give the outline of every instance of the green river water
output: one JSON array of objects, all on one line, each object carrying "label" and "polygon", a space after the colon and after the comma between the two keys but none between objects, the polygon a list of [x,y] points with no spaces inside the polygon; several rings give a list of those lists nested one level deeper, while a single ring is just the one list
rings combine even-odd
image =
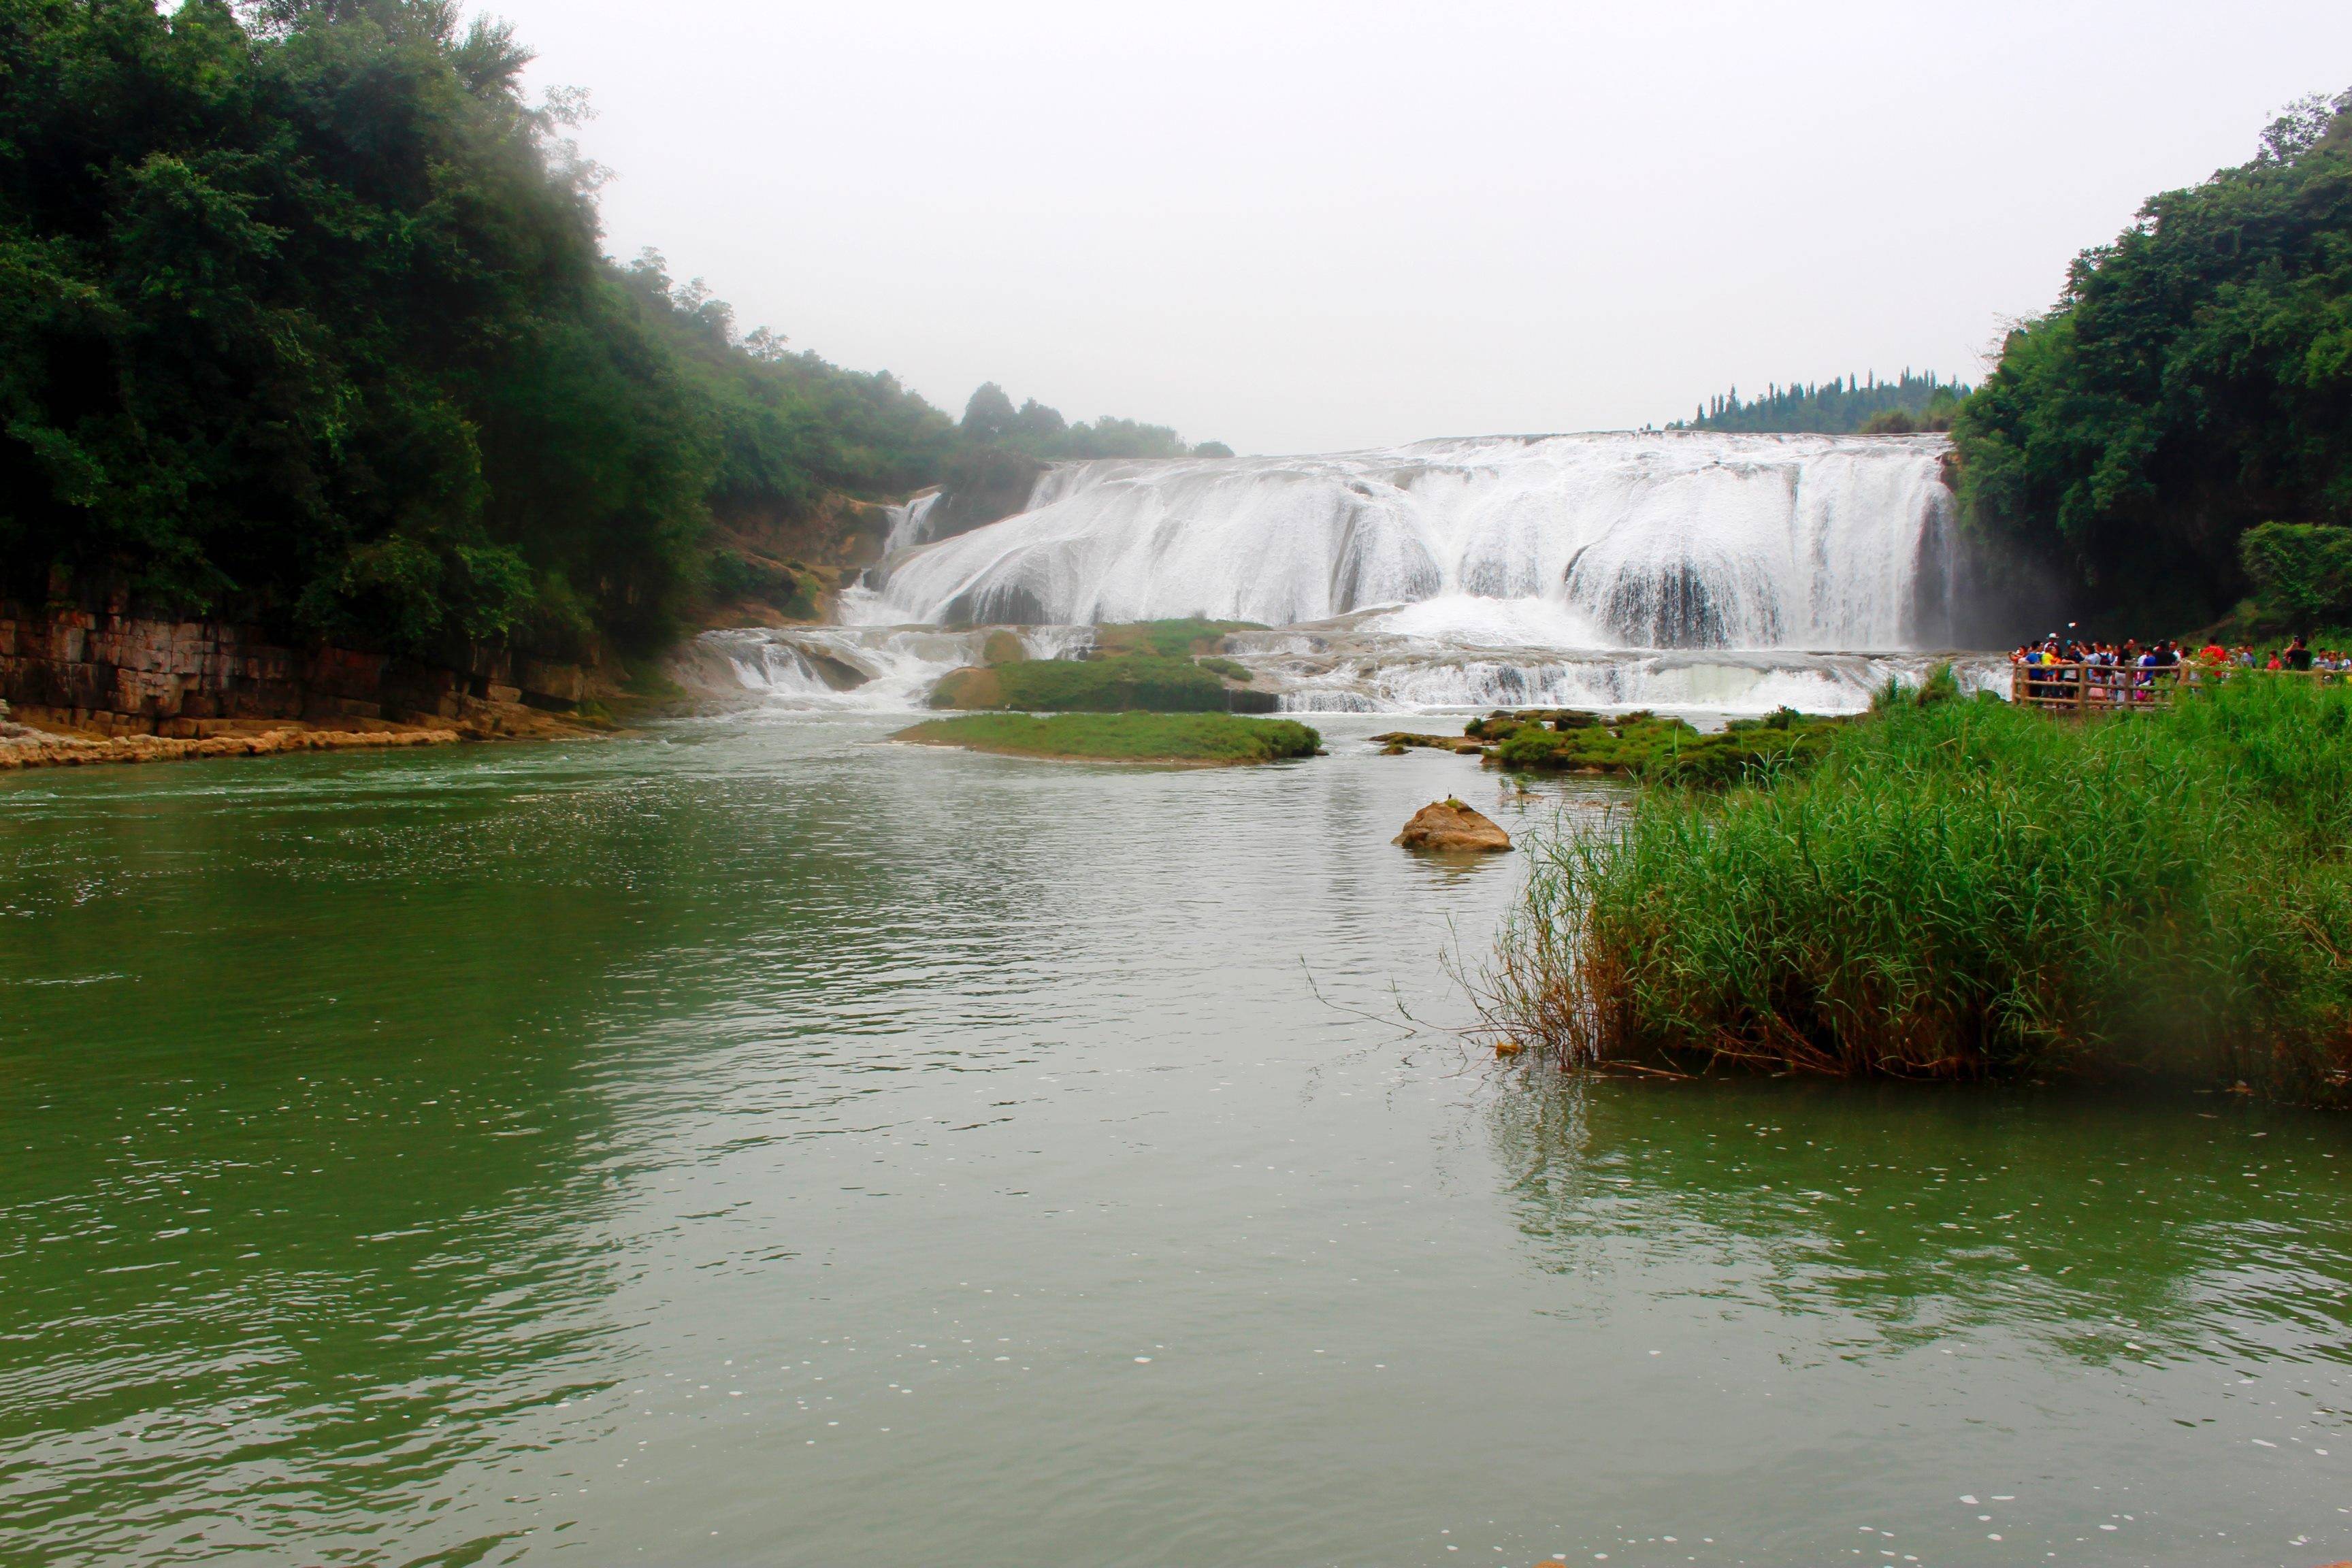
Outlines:
[{"label": "green river water", "polygon": [[1454,791],[1524,832],[1561,798],[1511,809],[1471,760],[1372,754],[1373,719],[1324,720],[1332,756],[1269,769],[1194,772],[1062,766],[876,743],[902,720],[837,716],[686,721],[620,742],[27,773],[0,778],[0,1563],[28,1563],[1529,1564],[2314,1564],[2352,1556],[2352,1122],[2205,1095],[1559,1081],[1480,1058],[1452,1034],[1469,1016],[1443,954],[1482,954],[1523,870],[1517,856],[1463,868],[1414,859],[1388,842],[1414,807]]}]

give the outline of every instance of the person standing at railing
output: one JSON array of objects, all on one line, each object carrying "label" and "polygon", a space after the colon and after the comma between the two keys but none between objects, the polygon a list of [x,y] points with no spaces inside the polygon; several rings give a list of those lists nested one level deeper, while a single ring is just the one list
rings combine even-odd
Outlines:
[{"label": "person standing at railing", "polygon": [[2111,705],[2115,700],[2114,687],[2116,655],[2113,645],[2099,643],[2092,646],[2084,654],[2085,664],[2090,667],[2086,671],[2086,680],[2092,688],[2092,699],[2103,705]]},{"label": "person standing at railing", "polygon": [[2312,668],[2313,656],[2302,635],[2298,634],[2294,637],[2285,652],[2285,661],[2288,668],[2300,672],[2308,672]]}]

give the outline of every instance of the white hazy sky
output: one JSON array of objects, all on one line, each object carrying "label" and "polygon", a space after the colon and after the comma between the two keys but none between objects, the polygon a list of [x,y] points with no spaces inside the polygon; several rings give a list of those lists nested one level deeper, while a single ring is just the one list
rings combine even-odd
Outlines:
[{"label": "white hazy sky", "polygon": [[585,152],[614,174],[603,201],[612,251],[659,247],[679,278],[702,276],[740,314],[851,368],[888,370],[951,413],[983,379],[1081,417],[1119,413],[1256,452],[1332,449],[1448,435],[1622,427],[1676,418],[1721,388],[1909,366],[1974,374],[2005,320],[2047,308],[2072,254],[2114,236],[2145,196],[2246,159],[2273,111],[2296,96],[2352,87],[2352,6],[2342,0],[2008,0],[1641,4],[971,0],[488,0],[540,53],[533,84],[587,88],[598,115],[578,132]]}]

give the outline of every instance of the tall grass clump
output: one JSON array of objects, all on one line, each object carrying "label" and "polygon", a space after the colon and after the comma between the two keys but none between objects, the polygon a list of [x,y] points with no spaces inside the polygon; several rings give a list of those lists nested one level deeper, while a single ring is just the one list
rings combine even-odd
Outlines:
[{"label": "tall grass clump", "polygon": [[2161,711],[2066,721],[1991,700],[1883,700],[1870,718],[1832,732],[1818,764],[1718,794],[1652,787],[1599,827],[1563,827],[1536,844],[1536,868],[1486,984],[1490,1026],[1546,1046],[1566,1065],[1686,1071],[1724,1065],[1860,1077],[1978,1078],[2156,1071],[2253,1082],[2286,1099],[2344,1101],[2352,1067],[2352,692],[2284,680],[2242,679]]}]

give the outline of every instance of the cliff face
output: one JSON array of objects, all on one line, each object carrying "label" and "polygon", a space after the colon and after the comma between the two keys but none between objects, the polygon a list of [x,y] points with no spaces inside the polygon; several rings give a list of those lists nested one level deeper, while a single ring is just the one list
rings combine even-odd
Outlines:
[{"label": "cliff face", "polygon": [[325,647],[299,649],[270,643],[257,627],[220,622],[163,620],[110,610],[0,604],[0,696],[19,721],[37,728],[194,739],[236,732],[258,720],[300,720],[350,731],[418,725],[452,727],[475,734],[524,734],[554,727],[554,715],[576,713],[590,693],[593,672],[583,667],[517,660],[502,650],[475,647],[460,668]]},{"label": "cliff face", "polygon": [[792,625],[830,618],[840,589],[856,581],[862,569],[879,561],[892,523],[888,507],[833,493],[805,514],[784,518],[751,510],[720,516],[712,532],[713,566],[710,595],[698,618],[704,627]]}]

